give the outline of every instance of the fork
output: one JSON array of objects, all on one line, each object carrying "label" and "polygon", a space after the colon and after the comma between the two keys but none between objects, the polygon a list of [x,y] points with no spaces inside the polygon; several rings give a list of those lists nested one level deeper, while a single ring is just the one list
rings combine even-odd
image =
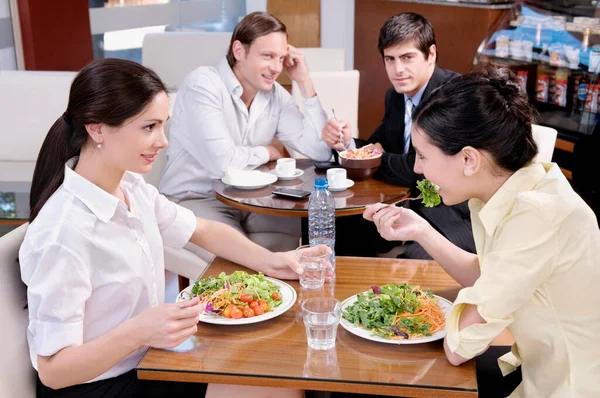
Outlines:
[{"label": "fork", "polygon": [[413,197],[405,198],[395,202],[393,202],[384,207],[381,208],[374,213],[375,214],[376,214],[383,209],[392,206],[396,206],[404,202],[412,201],[414,200],[418,200],[422,199],[422,194],[420,194],[416,197]]},{"label": "fork", "polygon": [[[343,139],[343,135],[342,131],[339,132],[340,138],[340,144],[342,147],[344,151],[345,151],[349,150],[347,148],[344,144]],[[332,113],[335,121],[339,123],[337,117],[336,117],[334,109],[332,107]]]},{"label": "fork", "polygon": [[411,197],[402,199],[398,201],[394,202],[389,205],[392,205],[397,206],[397,205],[402,203],[406,201],[418,200],[422,199],[422,194],[420,194],[416,197]]}]

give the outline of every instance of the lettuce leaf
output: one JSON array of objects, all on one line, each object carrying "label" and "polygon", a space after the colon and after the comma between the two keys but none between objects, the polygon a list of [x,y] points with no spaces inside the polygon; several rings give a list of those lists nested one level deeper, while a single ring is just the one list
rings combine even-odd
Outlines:
[{"label": "lettuce leaf", "polygon": [[421,192],[423,198],[422,202],[425,207],[435,207],[441,203],[441,199],[438,193],[439,186],[432,184],[428,179],[424,179],[417,182],[417,187]]}]

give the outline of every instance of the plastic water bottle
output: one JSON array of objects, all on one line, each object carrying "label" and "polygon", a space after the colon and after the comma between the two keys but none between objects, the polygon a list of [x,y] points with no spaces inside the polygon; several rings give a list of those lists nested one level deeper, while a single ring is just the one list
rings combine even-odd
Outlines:
[{"label": "plastic water bottle", "polygon": [[309,199],[308,215],[309,233],[308,231],[309,242],[310,246],[322,244],[326,245],[331,248],[332,254],[330,260],[332,268],[332,272],[335,272],[336,265],[334,248],[335,242],[335,202],[331,193],[328,189],[328,183],[326,178],[317,178],[314,183],[314,190]]}]

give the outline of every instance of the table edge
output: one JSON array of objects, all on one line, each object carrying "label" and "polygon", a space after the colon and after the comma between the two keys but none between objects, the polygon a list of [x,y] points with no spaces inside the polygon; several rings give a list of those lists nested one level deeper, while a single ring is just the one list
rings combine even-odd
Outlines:
[{"label": "table edge", "polygon": [[217,373],[193,373],[181,371],[166,371],[154,369],[136,368],[138,379],[181,382],[229,384],[298,389],[371,394],[395,396],[402,396],[420,398],[427,398],[433,396],[440,398],[449,398],[478,397],[478,389],[469,389],[447,388],[429,386],[425,387],[402,385],[394,385],[378,383],[370,383],[342,380],[309,380],[291,377],[255,375],[240,375]]},{"label": "table edge", "polygon": [[[288,216],[300,218],[304,218],[308,217],[308,209],[277,209],[258,206],[241,203],[226,197],[215,191],[213,191],[216,198],[223,203],[240,210],[262,214],[280,216]],[[336,217],[350,216],[362,214],[366,208],[366,206],[358,206],[356,207],[341,209],[336,209],[335,213]],[[391,200],[382,202],[383,203],[392,203],[401,199],[396,198]],[[408,191],[405,196],[405,197],[409,195]]]}]

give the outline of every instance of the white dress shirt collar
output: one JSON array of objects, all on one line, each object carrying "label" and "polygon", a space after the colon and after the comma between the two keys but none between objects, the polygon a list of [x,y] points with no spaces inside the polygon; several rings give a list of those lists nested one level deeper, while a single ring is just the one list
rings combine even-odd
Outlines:
[{"label": "white dress shirt collar", "polygon": [[79,157],[73,157],[65,164],[64,188],[87,206],[94,214],[99,219],[106,223],[113,217],[119,204],[120,200],[102,189],[85,178],[75,172],[74,169],[78,161]]},{"label": "white dress shirt collar", "polygon": [[240,98],[243,93],[243,88],[241,84],[235,75],[226,58],[223,58],[217,65],[217,70],[223,81],[230,95],[236,98]]}]

